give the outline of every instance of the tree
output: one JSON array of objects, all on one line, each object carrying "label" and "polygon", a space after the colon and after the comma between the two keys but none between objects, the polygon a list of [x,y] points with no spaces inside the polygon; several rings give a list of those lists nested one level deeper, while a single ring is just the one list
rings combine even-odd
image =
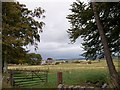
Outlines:
[{"label": "tree", "polygon": [[3,61],[8,62],[8,61],[11,62],[18,59],[26,57],[25,56],[25,54],[29,51],[27,51],[22,47],[30,44],[35,46],[35,49],[37,49],[37,42],[40,42],[40,33],[42,32],[42,28],[44,24],[41,20],[37,21],[36,18],[38,19],[44,17],[43,13],[46,12],[40,7],[33,10],[35,11],[28,10],[25,5],[13,2],[2,2],[2,20],[3,18],[2,25],[2,49]]},{"label": "tree", "polygon": [[28,53],[26,57],[27,61],[28,64],[35,65],[39,65],[41,62],[42,58],[40,54],[30,53]]},{"label": "tree", "polygon": [[111,55],[110,49],[108,45],[108,42],[106,38],[105,33],[103,28],[102,23],[97,12],[97,10],[96,3],[94,2],[92,2],[93,10],[95,18],[95,19],[98,29],[101,39],[103,45],[104,51],[106,58],[106,60],[108,67],[111,77],[112,81],[115,86],[115,87],[119,88],[120,86],[120,81],[119,83],[120,80],[117,72],[113,63]]},{"label": "tree", "polygon": [[[120,2],[116,3],[101,3],[97,4],[96,9],[97,7],[97,14],[95,14],[95,12],[93,8],[91,3],[87,4],[85,4],[79,1],[76,2],[75,2],[71,5],[72,7],[72,9],[70,9],[72,12],[72,14],[68,15],[67,18],[68,18],[71,25],[70,29],[68,29],[69,36],[71,40],[71,42],[75,42],[75,40],[79,37],[83,38],[84,42],[83,44],[82,42],[83,48],[86,52],[83,54],[86,58],[87,59],[92,58],[96,58],[98,54],[99,55],[101,54],[106,56],[106,59],[110,74],[112,78],[112,80],[116,87],[118,87],[120,83],[118,82],[119,78],[119,77],[114,66],[111,56],[111,53],[115,54],[120,52],[120,50],[118,50],[120,46],[120,41],[119,43],[120,37],[120,29],[119,31],[120,25],[120,10],[118,7],[120,6]],[[103,23],[98,23],[98,22],[102,22]],[[108,38],[108,42],[107,44],[107,40]],[[98,17],[98,19],[95,18]]]},{"label": "tree", "polygon": [[[87,5],[79,1],[76,2],[74,2],[71,6],[73,7],[70,9],[72,12],[72,14],[69,14],[67,17],[67,18],[71,24],[70,30],[69,28],[68,31],[71,42],[73,42],[74,43],[78,37],[79,37],[83,38],[84,42],[82,44],[85,51],[82,55],[86,57],[86,59],[94,59],[102,55],[103,57],[104,53],[103,50],[103,46],[101,42],[101,39],[99,33],[97,29],[97,27],[96,23],[94,19],[94,14],[93,12],[91,3],[90,3]],[[99,3],[98,7],[99,7],[98,11],[100,18],[103,23],[105,29],[105,33],[106,37],[108,40],[108,44],[110,48],[111,53],[114,54],[120,53],[120,49],[119,51],[120,45],[120,29],[119,31],[120,25],[120,9],[118,7],[120,6],[120,2],[115,2],[117,3]]]}]

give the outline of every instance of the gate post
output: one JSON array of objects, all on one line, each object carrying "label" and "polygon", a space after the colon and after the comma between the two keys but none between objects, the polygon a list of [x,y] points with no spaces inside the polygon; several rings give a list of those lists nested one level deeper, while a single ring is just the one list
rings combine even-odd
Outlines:
[{"label": "gate post", "polygon": [[14,86],[14,80],[13,75],[13,71],[11,69],[10,74],[10,82],[11,86]]},{"label": "gate post", "polygon": [[45,74],[46,80],[46,84],[48,81],[48,71],[45,72],[46,76]]},{"label": "gate post", "polygon": [[62,84],[62,72],[58,72],[57,75],[58,85],[61,84]]}]

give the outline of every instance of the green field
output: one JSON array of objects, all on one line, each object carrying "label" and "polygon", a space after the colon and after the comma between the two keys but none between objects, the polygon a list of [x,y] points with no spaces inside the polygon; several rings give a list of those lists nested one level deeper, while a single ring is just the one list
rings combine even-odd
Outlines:
[{"label": "green field", "polygon": [[[13,66],[9,66],[8,69],[17,70],[17,69],[28,70],[43,70],[47,69],[49,70],[48,77],[48,82],[46,83],[41,82],[36,85],[25,86],[23,87],[39,88],[56,88],[57,86],[57,72],[60,72],[60,70],[63,74],[63,84],[68,85],[79,85],[83,86],[87,83],[90,82],[91,84],[95,84],[96,86],[96,83],[99,83],[99,85],[101,84],[110,81],[108,80],[109,76],[108,69],[105,61],[103,60],[99,61],[101,62],[96,61],[92,61],[92,63],[91,64],[87,64],[86,61],[82,61],[79,63],[64,63],[56,65],[45,65],[41,66],[41,65],[34,66],[30,66],[22,65],[24,66],[19,65]],[[114,63],[116,67],[117,71],[119,71],[119,67],[118,60],[114,60]]]}]

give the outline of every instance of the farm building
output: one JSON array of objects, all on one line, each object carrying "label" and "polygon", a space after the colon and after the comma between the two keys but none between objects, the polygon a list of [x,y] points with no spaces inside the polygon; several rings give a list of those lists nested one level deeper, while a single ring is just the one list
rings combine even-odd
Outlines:
[{"label": "farm building", "polygon": [[50,65],[55,63],[55,59],[54,61],[53,58],[47,58],[47,60],[43,60],[41,63],[41,65]]},{"label": "farm building", "polygon": [[47,63],[48,64],[52,64],[54,62],[53,58],[47,58],[46,64]]},{"label": "farm building", "polygon": [[46,65],[46,63],[47,65],[46,60],[42,60],[41,63],[41,65]]}]

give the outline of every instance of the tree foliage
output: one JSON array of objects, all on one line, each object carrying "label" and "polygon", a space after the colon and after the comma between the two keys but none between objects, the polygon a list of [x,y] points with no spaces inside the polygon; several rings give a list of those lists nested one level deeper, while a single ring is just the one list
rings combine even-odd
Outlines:
[{"label": "tree foliage", "polygon": [[[70,29],[68,29],[69,37],[71,41],[72,42],[74,43],[78,37],[79,37],[83,38],[84,42],[82,44],[85,51],[83,54],[86,58],[87,59],[96,59],[98,56],[99,58],[104,56],[103,47],[102,42],[101,44],[101,39],[98,31],[97,28],[96,21],[95,23],[93,11],[91,3],[86,4],[77,0],[77,1],[72,4],[72,8],[70,9],[72,13],[67,16],[67,18],[69,21],[71,25]],[[98,3],[97,6],[97,11],[104,27],[105,33],[105,34],[107,37],[109,46],[112,53],[112,54],[116,54],[115,55],[120,53],[120,34],[120,7],[120,2],[108,3],[109,2],[105,3],[106,2],[102,3]]]},{"label": "tree foliage", "polygon": [[[33,10],[28,10],[24,4],[20,4],[17,2],[18,3],[12,2],[3,2],[2,5],[2,20],[2,48],[3,60],[7,60],[8,62],[22,58],[24,58],[27,51],[22,47],[30,44],[35,46],[35,49],[37,49],[37,42],[40,42],[40,33],[42,32],[42,28],[44,25],[44,21],[43,23],[40,19],[45,16],[42,14],[45,12],[41,7],[37,8],[32,11]],[[40,20],[37,20],[38,19]]]},{"label": "tree foliage", "polygon": [[41,62],[42,58],[40,54],[30,53],[29,52],[26,56],[26,58],[27,62],[25,62],[31,65],[39,65]]}]

